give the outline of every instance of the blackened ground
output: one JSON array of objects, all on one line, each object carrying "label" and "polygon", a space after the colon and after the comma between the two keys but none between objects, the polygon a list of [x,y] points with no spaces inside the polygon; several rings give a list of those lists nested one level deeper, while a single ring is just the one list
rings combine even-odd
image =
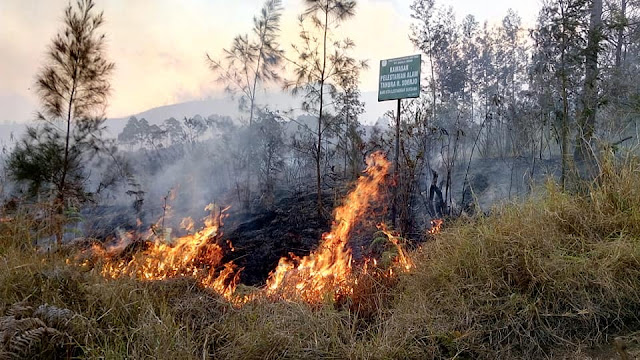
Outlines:
[{"label": "blackened ground", "polygon": [[[108,241],[117,238],[118,234],[118,229],[125,231],[132,230],[139,230],[136,220],[137,215],[131,206],[119,205],[95,205],[85,207],[80,214],[81,219],[82,217],[81,227],[83,231],[82,234],[86,237],[100,239],[104,241]],[[78,236],[76,233],[74,237]]]},{"label": "blackened ground", "polygon": [[[239,212],[230,212],[228,217],[225,221],[222,239],[231,241],[235,251],[227,252],[223,260],[225,262],[233,260],[239,267],[244,268],[240,275],[242,283],[248,285],[260,285],[264,284],[270,272],[274,270],[280,258],[292,253],[298,256],[308,255],[318,244],[322,234],[330,230],[330,217],[319,217],[317,213],[316,200],[316,194],[307,194],[303,195],[279,198],[269,209],[263,209],[250,214]],[[324,205],[328,209],[332,209],[334,205],[331,197],[325,196]]]}]

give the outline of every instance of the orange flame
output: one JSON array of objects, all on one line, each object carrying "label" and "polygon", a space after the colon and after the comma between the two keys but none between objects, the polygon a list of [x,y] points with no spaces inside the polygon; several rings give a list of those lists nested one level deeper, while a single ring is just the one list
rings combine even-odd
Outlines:
[{"label": "orange flame", "polygon": [[266,289],[267,295],[277,295],[286,298],[300,298],[309,302],[318,302],[326,294],[334,295],[347,294],[353,289],[349,284],[352,266],[352,256],[351,249],[346,246],[349,238],[349,234],[356,221],[368,210],[370,202],[379,197],[379,188],[388,172],[390,164],[380,151],[368,156],[366,173],[358,179],[356,187],[348,196],[344,204],[336,209],[334,221],[330,232],[323,234],[320,246],[308,256],[301,258],[291,255],[291,259],[281,258],[277,267],[269,276]]},{"label": "orange flame", "polygon": [[[136,234],[132,232],[121,234],[119,242],[108,247],[93,246],[93,254],[105,260],[101,272],[107,278],[132,277],[143,280],[158,280],[186,276],[194,277],[203,286],[220,294],[233,304],[239,306],[260,296],[279,297],[287,299],[300,299],[312,303],[320,302],[327,296],[351,295],[357,279],[352,273],[352,253],[347,244],[351,230],[356,223],[369,209],[371,202],[379,198],[380,187],[391,165],[380,151],[368,156],[367,168],[357,182],[355,189],[349,193],[343,205],[336,209],[334,221],[330,232],[323,234],[319,247],[308,256],[300,257],[293,255],[281,258],[275,270],[270,274],[264,289],[244,296],[235,294],[240,272],[232,262],[222,264],[223,250],[218,241],[221,237],[220,229],[224,211],[210,205],[205,209],[211,211],[211,215],[204,220],[205,224],[203,229],[175,239],[170,239],[170,233],[156,224],[147,235],[146,249],[126,259],[119,257],[125,248],[135,240]],[[398,241],[398,237],[381,225],[382,230],[398,250],[397,262],[403,270],[410,270],[414,265]],[[182,221],[181,227],[190,233],[196,229],[193,219],[187,218]],[[367,272],[369,267],[377,268],[377,260],[365,259],[362,271]],[[234,251],[233,245],[227,241],[230,251]],[[394,275],[391,267],[388,276]]]},{"label": "orange flame", "polygon": [[[392,231],[387,228],[386,224],[382,223],[377,226],[388,238],[395,247],[398,254],[396,260],[399,266],[406,271],[411,270],[414,266],[413,261],[409,257],[405,250],[399,243],[399,238],[398,234],[394,234]],[[393,270],[390,268],[391,275]]]},{"label": "orange flame", "polygon": [[430,229],[426,232],[430,235],[434,235],[440,233],[442,225],[443,225],[443,220],[441,219],[433,219],[435,220],[431,220],[431,229]]},{"label": "orange flame", "polygon": [[[190,276],[196,279],[204,286],[212,289],[231,301],[238,281],[239,272],[236,272],[234,263],[226,263],[221,271],[215,271],[222,265],[223,251],[222,247],[212,241],[220,236],[219,231],[222,221],[222,214],[227,209],[219,210],[210,204],[205,210],[211,211],[211,215],[204,220],[205,228],[192,234],[177,238],[168,243],[165,238],[155,235],[150,236],[152,241],[144,251],[136,254],[129,260],[115,259],[113,255],[120,254],[126,245],[132,241],[122,236],[118,245],[96,253],[102,256],[106,256],[107,261],[102,268],[102,275],[109,278],[116,278],[128,276],[144,280],[157,280],[185,276]],[[193,228],[193,220],[184,222],[186,229]]]}]

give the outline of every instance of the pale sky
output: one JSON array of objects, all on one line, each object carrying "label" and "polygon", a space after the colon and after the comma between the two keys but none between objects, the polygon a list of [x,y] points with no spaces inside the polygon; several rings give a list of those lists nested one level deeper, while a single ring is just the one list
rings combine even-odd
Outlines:
[{"label": "pale sky", "polygon": [[[228,47],[235,35],[250,32],[253,16],[259,12],[264,0],[96,0],[97,9],[104,11],[106,23],[101,29],[107,34],[107,55],[117,65],[111,79],[112,90],[106,115],[111,118],[124,117],[155,107],[186,101],[222,96],[221,89],[205,62],[205,53],[219,57],[223,48]],[[69,0],[0,0],[0,122],[22,122],[32,120],[39,104],[33,86],[37,72],[44,60],[47,47],[56,33],[61,29],[64,9]],[[356,16],[342,26],[340,32],[352,38],[357,45],[353,54],[357,59],[369,59],[370,69],[362,74],[361,87],[363,91],[377,91],[378,60],[419,53],[413,47],[408,37],[411,20],[409,7],[413,0],[359,0]],[[477,0],[435,0],[438,5],[452,6],[459,20],[471,12],[480,21],[499,22],[509,8],[515,9],[527,24],[533,24],[540,6],[539,0],[510,1],[506,0],[481,1]],[[290,44],[298,39],[297,15],[304,9],[302,0],[283,0],[286,9],[282,18],[282,35],[280,42],[284,50],[290,50]]]}]

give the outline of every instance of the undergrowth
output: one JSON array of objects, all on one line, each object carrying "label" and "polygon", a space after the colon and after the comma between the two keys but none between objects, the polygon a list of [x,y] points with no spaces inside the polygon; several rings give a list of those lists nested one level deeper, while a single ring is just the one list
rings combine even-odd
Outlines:
[{"label": "undergrowth", "polygon": [[29,220],[19,217],[0,224],[0,317],[0,358],[23,357],[153,358],[190,359],[224,358],[235,359],[317,358],[355,359],[428,358],[530,358],[563,357],[590,347],[607,347],[614,337],[640,333],[640,162],[635,158],[604,162],[602,174],[586,194],[566,194],[549,182],[543,194],[522,203],[495,208],[490,215],[451,222],[433,239],[410,254],[416,267],[392,280],[371,276],[361,278],[350,300],[314,306],[296,302],[258,300],[236,309],[216,295],[198,287],[190,278],[156,282],[140,282],[133,279],[106,280],[96,271],[66,264],[71,250],[45,253],[32,246]]}]

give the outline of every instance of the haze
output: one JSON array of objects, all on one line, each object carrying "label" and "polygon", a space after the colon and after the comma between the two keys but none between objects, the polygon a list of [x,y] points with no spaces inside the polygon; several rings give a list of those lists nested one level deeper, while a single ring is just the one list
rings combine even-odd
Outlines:
[{"label": "haze", "polygon": [[[235,35],[250,31],[253,17],[260,9],[263,1],[253,0],[225,1],[219,0],[178,2],[167,0],[150,1],[138,0],[97,0],[96,7],[105,13],[106,24],[103,28],[108,38],[108,55],[117,65],[111,81],[112,90],[106,115],[110,118],[126,117],[155,107],[188,101],[224,96],[221,85],[214,82],[215,77],[205,64],[205,53],[220,57],[223,48],[228,47]],[[66,0],[0,0],[0,45],[3,55],[0,59],[0,122],[25,122],[33,119],[38,103],[32,87],[37,72],[44,59],[44,53],[52,38],[60,28]],[[372,66],[361,77],[362,92],[377,91],[377,62],[381,59],[418,53],[408,39],[410,20],[409,0],[366,0],[358,2],[356,17],[345,24],[342,30],[356,41],[354,56],[359,59],[368,59]],[[475,0],[452,0],[439,2],[453,7],[459,19],[471,12],[480,21],[499,22],[511,7],[523,18],[524,25],[533,24],[539,5],[538,0],[517,2],[502,0],[492,2],[491,6]],[[302,1],[284,0],[285,10],[283,15],[281,44],[287,51],[298,36],[297,16],[302,10]],[[394,107],[389,102],[382,106]]]}]

